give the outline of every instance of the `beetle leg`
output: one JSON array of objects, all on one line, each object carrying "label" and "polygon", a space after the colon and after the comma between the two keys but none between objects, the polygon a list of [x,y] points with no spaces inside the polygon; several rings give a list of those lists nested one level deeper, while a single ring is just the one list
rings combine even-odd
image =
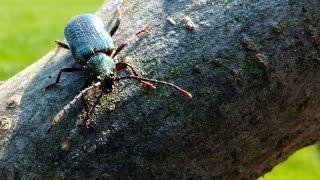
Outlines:
[{"label": "beetle leg", "polygon": [[61,69],[57,77],[55,82],[45,87],[44,90],[48,90],[49,89],[55,85],[59,83],[62,72],[71,72],[82,71],[85,69],[83,68],[78,68],[72,67],[70,68],[65,68]]},{"label": "beetle leg", "polygon": [[57,40],[55,40],[55,42],[58,46],[66,49],[70,49],[68,44]]},{"label": "beetle leg", "polygon": [[83,103],[85,107],[86,114],[83,120],[83,122],[85,129],[89,129],[92,128],[91,123],[91,113],[92,109],[90,107],[88,101],[85,99],[84,94],[81,98]]},{"label": "beetle leg", "polygon": [[49,133],[54,126],[60,121],[62,117],[77,101],[81,99],[84,94],[90,90],[101,86],[101,83],[99,82],[96,83],[84,89],[77,95],[60,111],[59,112],[54,118],[47,129],[47,131],[45,132]]},{"label": "beetle leg", "polygon": [[118,6],[117,10],[119,14],[119,16],[115,24],[112,28],[110,32],[111,38],[113,36],[118,29],[120,25],[121,21],[121,12],[122,14],[121,10],[121,6]]},{"label": "beetle leg", "polygon": [[87,130],[91,130],[93,129],[92,124],[92,119],[91,114],[92,116],[93,111],[95,108],[99,103],[103,93],[100,93],[96,100],[90,108],[88,101],[87,103],[87,101],[84,97],[83,95],[83,98],[82,98],[85,105],[85,108],[86,114],[85,118],[83,122],[84,124],[84,128]]},{"label": "beetle leg", "polygon": [[[86,113],[85,117],[83,121],[84,125],[84,127],[89,128],[89,124],[87,124],[87,122],[91,122],[91,109],[87,100],[85,97],[85,95],[84,93],[81,97],[83,103],[85,108]],[[87,79],[81,89],[81,91],[88,87],[89,87],[92,82],[92,80],[91,79]]]},{"label": "beetle leg", "polygon": [[139,75],[137,70],[130,65],[130,64],[123,62],[119,62],[117,63],[116,64],[116,71],[118,71],[118,72],[129,67],[132,71],[132,73],[136,76],[138,76]]},{"label": "beetle leg", "polygon": [[[119,62],[117,63],[116,64],[116,71],[118,71],[118,72],[124,69],[130,68],[131,69],[131,73],[135,76],[139,76],[139,75],[138,71],[129,64],[124,62]],[[149,89],[151,89],[151,90],[156,88],[153,84],[142,80],[140,82],[141,84]]]},{"label": "beetle leg", "polygon": [[[92,129],[92,120],[91,115],[94,108],[95,108],[98,103],[100,98],[101,98],[102,93],[100,93],[99,96],[92,106],[90,106],[86,98],[85,99],[85,94],[83,94],[81,98],[83,103],[84,103],[86,114],[84,119],[83,120],[83,124],[85,129],[88,130]],[[87,79],[85,83],[81,89],[82,90],[83,90],[88,87],[92,84],[92,80],[91,79]]]},{"label": "beetle leg", "polygon": [[146,27],[133,34],[130,38],[126,40],[127,41],[123,43],[119,45],[119,46],[114,52],[112,56],[113,59],[117,54],[123,50],[123,49],[128,43],[129,42],[135,38],[136,37],[138,37],[138,35],[144,32],[148,32],[150,29],[150,27]]}]

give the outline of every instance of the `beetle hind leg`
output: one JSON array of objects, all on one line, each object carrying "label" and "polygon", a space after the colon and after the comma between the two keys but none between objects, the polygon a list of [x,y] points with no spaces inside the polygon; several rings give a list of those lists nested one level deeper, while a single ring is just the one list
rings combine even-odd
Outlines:
[{"label": "beetle hind leg", "polygon": [[149,32],[150,28],[149,26],[146,27],[141,29],[137,32],[135,33],[123,43],[119,45],[117,49],[113,52],[112,58],[113,58],[124,49],[125,45],[126,47],[128,43],[132,40],[137,37],[142,33],[145,32]]},{"label": "beetle hind leg", "polygon": [[116,22],[110,31],[110,36],[112,37],[118,29],[120,25],[121,21],[121,14],[122,14],[121,10],[121,6],[118,6],[117,11],[119,14],[119,15]]},{"label": "beetle hind leg", "polygon": [[68,44],[61,41],[55,40],[55,42],[58,46],[63,48],[66,49],[70,49],[69,45]]},{"label": "beetle hind leg", "polygon": [[[129,68],[131,71],[131,72],[133,75],[138,77],[139,75],[138,71],[133,67],[129,64],[124,62],[119,62],[117,63],[116,64],[116,71],[118,71],[118,72],[124,69],[125,69]],[[155,89],[156,87],[151,83],[141,80],[140,83],[145,87],[151,90]]]}]

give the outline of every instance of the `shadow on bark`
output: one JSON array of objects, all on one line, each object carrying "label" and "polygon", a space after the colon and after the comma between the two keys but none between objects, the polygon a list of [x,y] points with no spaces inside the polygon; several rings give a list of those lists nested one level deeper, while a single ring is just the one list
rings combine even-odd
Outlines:
[{"label": "shadow on bark", "polygon": [[[242,178],[257,178],[300,147],[314,143],[319,137],[319,123],[318,116],[320,100],[319,95],[319,46],[318,41],[319,3],[315,1],[256,1],[252,2],[232,1],[227,3],[206,1],[200,1],[194,4],[188,1],[172,1],[166,0],[159,2],[142,2],[127,3],[124,25],[116,35],[116,43],[149,22],[153,30],[150,34],[138,40],[121,55],[132,56],[132,64],[139,68],[144,76],[173,82],[191,91],[194,97],[193,101],[187,101],[171,90],[161,87],[151,92],[126,82],[121,85],[118,90],[103,97],[94,114],[96,125],[95,133],[85,134],[81,133],[81,127],[76,127],[76,120],[81,121],[81,107],[77,106],[68,113],[49,135],[44,135],[45,129],[56,113],[76,95],[86,77],[80,73],[63,75],[60,86],[44,93],[39,89],[52,82],[61,67],[69,65],[74,61],[69,54],[65,54],[57,60],[51,60],[44,68],[39,71],[23,94],[21,106],[13,111],[21,111],[9,144],[0,159],[4,164],[2,174],[8,177],[34,177],[39,176],[62,177],[147,178],[207,178],[214,177],[219,179]],[[191,16],[198,25],[197,30],[193,32],[186,29],[179,24],[181,18],[186,15]],[[174,27],[167,23],[166,17],[171,17],[178,22]],[[210,27],[199,26],[204,21],[209,21]],[[61,147],[64,143],[68,145],[67,149]],[[136,12],[133,8],[141,10]]]}]

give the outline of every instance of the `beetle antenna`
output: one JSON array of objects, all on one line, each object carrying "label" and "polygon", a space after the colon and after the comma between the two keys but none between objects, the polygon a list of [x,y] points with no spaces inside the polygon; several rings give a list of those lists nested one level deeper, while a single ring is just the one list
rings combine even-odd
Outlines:
[{"label": "beetle antenna", "polygon": [[152,79],[144,78],[130,75],[128,76],[118,77],[114,77],[114,81],[119,81],[129,79],[134,79],[138,81],[145,81],[156,84],[160,84],[165,85],[171,87],[180,93],[180,94],[188,99],[192,99],[192,94],[189,92],[183,89],[178,86],[168,82],[156,80],[157,79]]},{"label": "beetle antenna", "polygon": [[86,88],[81,91],[80,92],[79,94],[74,97],[70,103],[69,103],[60,111],[59,112],[54,118],[51,123],[49,127],[47,128],[46,133],[48,133],[50,132],[52,128],[54,128],[56,124],[60,121],[65,112],[66,112],[83,96],[83,94],[92,89],[97,87],[101,86],[101,82],[98,82]]}]

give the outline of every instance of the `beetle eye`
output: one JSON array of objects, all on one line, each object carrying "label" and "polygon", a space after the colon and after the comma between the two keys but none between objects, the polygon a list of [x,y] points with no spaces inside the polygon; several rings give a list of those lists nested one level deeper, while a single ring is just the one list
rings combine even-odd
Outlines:
[{"label": "beetle eye", "polygon": [[105,52],[108,56],[112,56],[111,55],[113,51],[114,50],[110,50],[110,49]]},{"label": "beetle eye", "polygon": [[89,52],[85,57],[86,60],[89,60],[94,54],[94,52]]}]

